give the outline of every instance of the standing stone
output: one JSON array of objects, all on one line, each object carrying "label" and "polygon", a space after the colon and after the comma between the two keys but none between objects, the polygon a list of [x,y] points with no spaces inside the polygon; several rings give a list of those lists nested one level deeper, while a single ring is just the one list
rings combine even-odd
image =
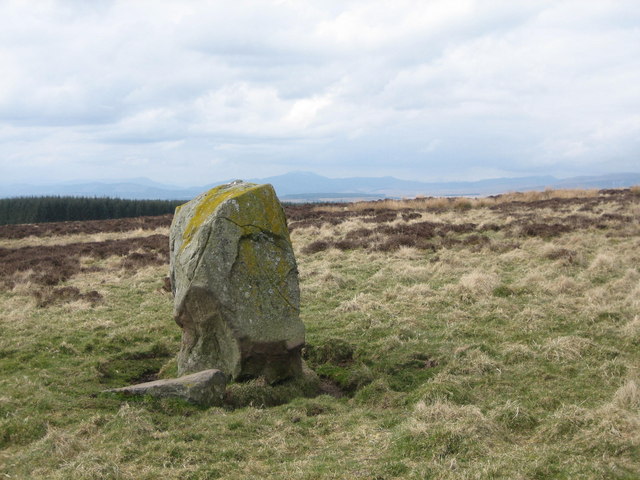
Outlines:
[{"label": "standing stone", "polygon": [[174,298],[174,319],[183,330],[182,344],[178,357],[178,375],[214,368],[219,369],[234,380],[262,376],[271,382],[301,375],[301,351],[304,341],[304,326],[299,317],[299,291],[297,267],[290,240],[285,215],[272,186],[235,181],[209,190],[177,209],[170,231],[170,274]]}]

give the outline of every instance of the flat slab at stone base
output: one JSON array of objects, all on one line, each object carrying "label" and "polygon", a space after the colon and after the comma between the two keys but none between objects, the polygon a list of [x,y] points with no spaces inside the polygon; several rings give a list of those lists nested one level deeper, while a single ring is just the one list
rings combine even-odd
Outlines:
[{"label": "flat slab at stone base", "polygon": [[104,393],[120,393],[128,395],[149,395],[159,398],[180,398],[195,404],[205,406],[222,405],[227,379],[222,371],[215,369],[210,369],[174,379],[166,379],[149,382],[113,389],[105,390]]}]

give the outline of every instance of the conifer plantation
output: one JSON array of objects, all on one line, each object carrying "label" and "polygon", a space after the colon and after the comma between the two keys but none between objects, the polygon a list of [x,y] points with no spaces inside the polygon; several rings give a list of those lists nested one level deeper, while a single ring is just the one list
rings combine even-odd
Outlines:
[{"label": "conifer plantation", "polygon": [[174,212],[176,206],[182,204],[185,200],[136,200],[102,197],[42,196],[44,197],[21,197],[0,199],[0,225],[9,224],[39,223],[48,222],[98,220],[160,215]]}]

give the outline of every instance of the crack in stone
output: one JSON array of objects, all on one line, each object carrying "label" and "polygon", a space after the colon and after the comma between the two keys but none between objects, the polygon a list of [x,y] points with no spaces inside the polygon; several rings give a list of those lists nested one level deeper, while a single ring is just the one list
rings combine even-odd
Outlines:
[{"label": "crack in stone", "polygon": [[[264,269],[258,264],[258,269],[259,267],[269,282],[275,290],[280,296],[293,310],[298,311],[299,311],[299,308],[291,304],[287,297],[280,291],[280,289],[275,283]],[[287,275],[291,272],[291,268],[287,273],[286,275]]]},{"label": "crack in stone", "polygon": [[[193,282],[196,277],[196,273],[199,268],[205,253],[206,249],[207,248],[202,248],[193,271],[193,275],[191,276],[187,290],[187,291],[191,289],[192,287]],[[213,230],[210,226],[209,231],[204,246],[206,247],[208,244],[210,240],[212,233]]]},{"label": "crack in stone", "polygon": [[[282,240],[282,237],[277,235],[273,232],[265,229],[257,225],[251,224],[245,224],[247,225],[240,224],[231,219],[227,217],[220,217],[226,220],[241,228],[252,227],[258,229],[260,233],[264,234],[268,241],[274,245],[277,248],[283,251],[287,250],[278,244],[278,240]],[[241,238],[251,236],[251,234],[247,235],[242,235]]]},{"label": "crack in stone", "polygon": [[210,240],[212,233],[213,229],[209,225],[209,231],[207,235],[206,241],[204,243],[204,247],[201,249],[201,253],[196,263],[196,265],[194,269],[194,273],[197,271],[203,258],[206,251],[206,248]]},{"label": "crack in stone", "polygon": [[[281,238],[270,231],[264,229],[259,226],[251,224],[245,225],[240,224],[227,217],[220,217],[226,220],[241,228],[252,227],[256,228],[264,235],[266,240],[280,250],[286,253],[286,249],[277,243],[277,240],[281,240]],[[258,267],[274,289],[290,308],[296,311],[300,311],[299,307],[292,305],[288,298],[283,294],[266,270],[265,271],[259,263]],[[238,248],[233,265],[235,265],[238,260],[240,249]],[[286,272],[285,277],[289,275],[296,267],[292,267]],[[254,234],[249,234],[247,235],[242,235],[241,238],[249,238]]]}]

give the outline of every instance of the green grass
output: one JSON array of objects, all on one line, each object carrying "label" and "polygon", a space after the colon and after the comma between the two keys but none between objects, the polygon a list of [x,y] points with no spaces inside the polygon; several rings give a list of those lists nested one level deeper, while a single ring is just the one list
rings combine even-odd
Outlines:
[{"label": "green grass", "polygon": [[[181,334],[171,317],[171,295],[160,292],[166,268],[149,266],[133,275],[124,271],[78,275],[69,284],[100,290],[105,301],[95,308],[81,302],[38,309],[25,288],[0,293],[0,478],[63,479],[363,478],[368,479],[600,478],[623,479],[640,478],[640,302],[640,252],[637,235],[610,239],[606,229],[569,233],[554,240],[520,239],[520,249],[472,251],[459,245],[434,253],[408,250],[387,253],[331,250],[308,255],[298,254],[302,294],[302,318],[307,328],[306,363],[319,375],[342,387],[345,397],[294,398],[297,391],[269,391],[258,381],[232,386],[236,407],[202,409],[176,400],[136,399],[100,394],[101,390],[126,384],[164,367],[170,372]],[[577,264],[547,258],[549,245],[579,250],[583,258]],[[297,249],[314,237],[301,229],[292,236]],[[475,209],[461,211],[458,215],[480,215]]]}]

